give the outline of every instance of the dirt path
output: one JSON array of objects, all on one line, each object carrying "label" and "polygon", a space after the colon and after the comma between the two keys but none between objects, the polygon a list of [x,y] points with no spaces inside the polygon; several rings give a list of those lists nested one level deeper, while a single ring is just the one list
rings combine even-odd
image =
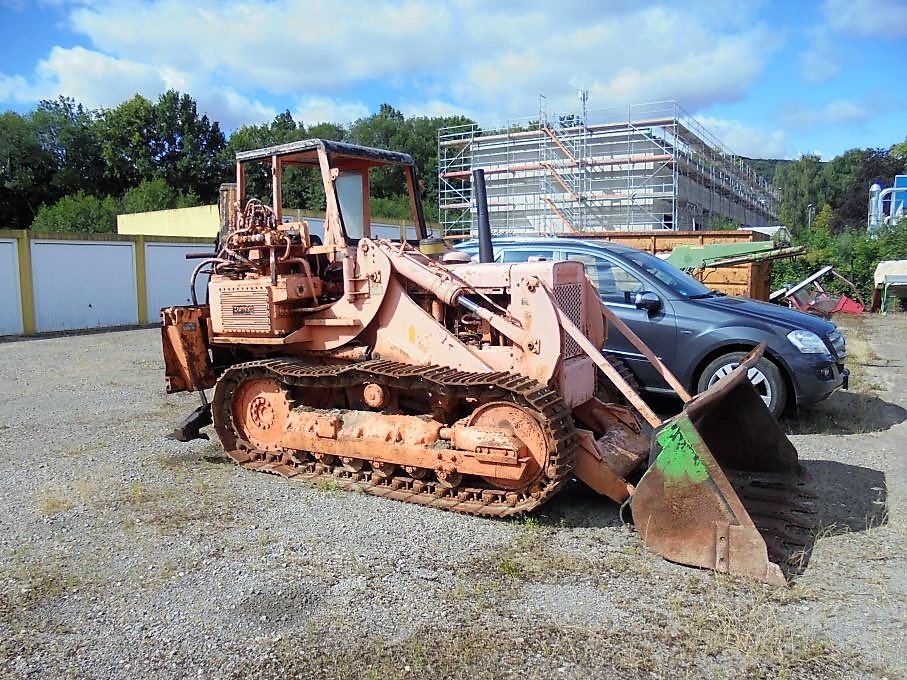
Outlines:
[{"label": "dirt path", "polygon": [[907,314],[848,322],[854,389],[783,422],[815,482],[821,532],[802,574],[787,588],[775,588],[668,563],[647,550],[633,531],[622,524],[617,508],[575,483],[529,518],[508,522],[462,516],[239,470],[230,464],[213,441],[180,445],[161,436],[197,404],[191,395],[164,396],[158,331],[151,329],[0,343],[0,559],[0,677],[126,677],[523,678],[814,678],[907,678],[904,637],[907,626]]},{"label": "dirt path", "polygon": [[855,649],[870,659],[891,664],[900,678],[907,674],[904,632],[907,628],[907,315],[868,316],[840,321],[849,340],[855,389],[847,393],[839,393],[800,417],[789,418],[786,424],[792,433],[791,438],[814,479],[820,512],[820,535],[807,569],[795,584],[813,604],[804,606],[803,623],[827,635],[843,649]]}]

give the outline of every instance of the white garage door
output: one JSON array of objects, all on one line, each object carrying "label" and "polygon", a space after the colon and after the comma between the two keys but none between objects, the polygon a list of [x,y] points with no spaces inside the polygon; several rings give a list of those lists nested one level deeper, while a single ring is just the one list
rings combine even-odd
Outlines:
[{"label": "white garage door", "polygon": [[[189,260],[185,258],[185,254],[209,250],[204,244],[184,245],[153,243],[146,243],[145,249],[146,273],[149,323],[157,321],[159,310],[163,307],[191,304],[189,282],[192,271],[202,261],[197,259]],[[207,276],[199,276],[196,287],[199,302],[204,303]]]},{"label": "white garage door", "polygon": [[0,335],[23,334],[21,300],[17,247],[15,240],[0,239]]},{"label": "white garage door", "polygon": [[137,297],[134,255],[134,244],[130,242],[110,242],[46,241],[32,241],[32,264],[34,284],[36,323],[39,332],[137,324]]}]

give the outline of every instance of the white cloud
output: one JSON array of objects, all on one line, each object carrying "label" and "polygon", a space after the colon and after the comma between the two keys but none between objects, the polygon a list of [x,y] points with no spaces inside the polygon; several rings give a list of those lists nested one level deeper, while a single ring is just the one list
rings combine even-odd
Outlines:
[{"label": "white cloud", "polygon": [[170,63],[178,69],[208,71],[238,86],[282,93],[311,88],[336,88],[402,70],[410,73],[443,60],[443,55],[435,51],[438,39],[450,35],[446,11],[426,2],[354,2],[335,3],[282,0],[264,3],[204,0],[193,3],[171,0],[147,2],[100,0],[89,7],[76,8],[71,15],[73,29],[90,37],[97,49],[129,57],[139,56],[152,63]]},{"label": "white cloud", "polygon": [[540,91],[548,97],[548,110],[576,111],[575,91],[580,87],[590,90],[590,107],[595,108],[657,100],[675,99],[688,109],[740,99],[761,72],[768,58],[781,41],[758,24],[739,31],[713,27],[700,16],[692,16],[685,7],[671,6],[649,6],[617,16],[592,14],[574,26],[553,28],[548,18],[543,16],[531,36],[520,30],[499,49],[470,64],[453,89],[460,101],[507,116],[532,114]]},{"label": "white cloud", "polygon": [[799,104],[791,106],[784,114],[784,121],[797,129],[809,129],[820,125],[823,126],[845,124],[862,124],[869,120],[872,112],[869,106],[849,100],[839,99],[830,102],[820,107],[805,107]]},{"label": "white cloud", "polygon": [[29,103],[34,102],[42,98],[42,94],[33,84],[28,82],[24,77],[16,75],[12,76],[0,73],[0,102],[23,103]]},{"label": "white cloud", "polygon": [[477,113],[472,112],[453,102],[439,99],[431,99],[427,100],[414,102],[402,102],[399,108],[407,117],[438,117],[461,116],[475,120],[481,118]]},{"label": "white cloud", "polygon": [[68,96],[91,107],[112,107],[137,93],[147,96],[153,96],[170,86],[158,69],[140,62],[117,58],[79,47],[69,49],[54,47],[46,59],[42,60],[36,68],[37,88],[44,91],[44,98],[53,98],[58,94]]},{"label": "white cloud", "polygon": [[802,78],[810,82],[827,82],[839,74],[843,70],[842,58],[839,50],[825,30],[816,30],[807,48],[800,56],[800,66]]},{"label": "white cloud", "polygon": [[69,12],[69,29],[86,37],[85,47],[54,48],[33,74],[0,75],[0,95],[18,85],[22,92],[65,93],[90,106],[115,104],[138,92],[150,97],[169,87],[192,94],[202,108],[228,128],[247,122],[261,122],[288,108],[310,125],[323,119],[342,123],[365,115],[381,101],[406,102],[405,110],[427,114],[463,112],[481,121],[538,115],[539,93],[546,94],[548,112],[577,112],[576,89],[590,90],[589,109],[672,98],[689,110],[742,99],[783,39],[755,20],[759,2],[725,3],[703,0],[686,3],[577,0],[559,8],[544,0],[493,3],[465,0],[445,4],[424,0],[348,0],[340,4],[313,0],[196,0],[93,0],[75,5]]},{"label": "white cloud", "polygon": [[729,151],[735,154],[751,158],[793,158],[796,154],[788,145],[785,132],[778,128],[768,131],[745,125],[738,121],[698,115],[693,117],[710,133],[720,140]]},{"label": "white cloud", "polygon": [[875,0],[825,0],[822,10],[828,26],[837,32],[869,38],[895,39],[907,37],[907,4],[901,0],[890,2],[879,2]]},{"label": "white cloud", "polygon": [[296,121],[301,121],[307,126],[323,122],[335,123],[345,125],[370,114],[368,107],[363,102],[346,102],[327,97],[314,96],[305,98],[295,105],[293,116]]}]

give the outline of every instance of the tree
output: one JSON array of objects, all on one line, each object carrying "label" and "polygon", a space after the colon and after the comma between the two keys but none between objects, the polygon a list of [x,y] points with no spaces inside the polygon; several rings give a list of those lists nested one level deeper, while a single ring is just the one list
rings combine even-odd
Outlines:
[{"label": "tree", "polygon": [[105,233],[114,232],[116,227],[116,217],[119,207],[117,201],[110,197],[100,198],[80,191],[75,194],[64,197],[52,205],[42,205],[31,225],[32,231],[45,232],[62,232]]},{"label": "tree", "polygon": [[869,189],[872,184],[878,183],[884,186],[891,186],[895,175],[902,169],[903,163],[896,157],[891,155],[884,149],[866,150],[860,166],[850,179],[846,189],[835,207],[833,227],[833,231],[840,232],[847,227],[857,227],[865,229],[867,220]]},{"label": "tree", "polygon": [[[296,122],[288,110],[278,114],[269,124],[244,125],[233,132],[225,148],[224,157],[232,164],[237,152],[285,144],[306,138],[306,132],[303,124]],[[309,208],[312,194],[318,195],[319,190],[312,187],[312,172],[295,168],[288,168],[283,178],[282,192],[284,207]],[[259,197],[269,203],[270,168],[263,166],[259,167],[247,167],[246,176],[247,195]],[[320,190],[320,196],[319,205],[323,203],[323,190]]]},{"label": "tree", "polygon": [[121,193],[144,181],[160,177],[177,191],[197,193],[203,200],[215,200],[218,187],[226,172],[222,153],[226,142],[217,122],[211,123],[206,115],[199,116],[195,101],[188,95],[171,90],[161,95],[156,105],[139,95],[100,115],[100,128],[102,136],[102,156],[107,165],[107,176],[114,186],[114,193]]},{"label": "tree", "polygon": [[[409,136],[403,113],[385,103],[380,106],[379,112],[368,117],[359,119],[352,124],[348,136],[349,141],[366,146],[396,151],[407,151]],[[401,197],[399,189],[403,184],[403,175],[399,168],[376,168],[370,172],[370,183],[372,196],[380,198]]]},{"label": "tree", "polygon": [[413,156],[419,175],[426,216],[438,217],[438,129],[445,127],[474,124],[471,120],[462,116],[449,116],[445,117],[414,117],[407,120],[407,136],[406,151]]},{"label": "tree", "polygon": [[782,189],[782,194],[780,214],[781,222],[789,227],[795,232],[807,226],[807,217],[808,205],[819,206],[825,202],[825,193],[821,176],[822,164],[819,157],[814,155],[803,155],[799,160],[779,167],[776,173],[776,184]]},{"label": "tree", "polygon": [[836,157],[823,165],[819,179],[821,186],[819,192],[825,201],[833,206],[838,206],[851,187],[852,181],[860,170],[871,151],[866,149],[851,149]]},{"label": "tree", "polygon": [[212,123],[206,115],[198,115],[196,101],[189,95],[170,90],[160,96],[157,103],[151,108],[151,126],[148,139],[154,171],[151,177],[161,177],[174,189],[180,192],[194,192],[206,200],[214,200],[226,169],[220,159],[225,146],[225,139],[216,121]]},{"label": "tree", "polygon": [[711,230],[736,230],[741,226],[732,219],[722,215],[714,215],[710,216],[706,224],[706,229]]},{"label": "tree", "polygon": [[55,165],[53,157],[38,143],[31,120],[12,111],[0,115],[0,228],[26,229],[33,220],[41,203],[52,199],[50,187]]},{"label": "tree", "polygon": [[306,137],[311,138],[318,138],[336,141],[343,141],[347,133],[343,127],[334,123],[319,123],[308,128]]},{"label": "tree", "polygon": [[154,116],[153,103],[138,94],[113,109],[104,111],[100,114],[99,129],[101,133],[102,156],[106,166],[105,175],[117,194],[137,185],[143,180],[154,178],[155,165],[150,142],[154,134]]},{"label": "tree", "polygon": [[812,229],[817,232],[823,232],[827,234],[831,233],[834,217],[834,213],[830,205],[826,203],[816,215],[812,223]]},{"label": "tree", "polygon": [[901,172],[907,172],[907,138],[905,141],[894,144],[889,150],[889,155],[899,161],[903,164]]},{"label": "tree", "polygon": [[55,100],[42,100],[31,115],[35,137],[43,151],[53,158],[54,171],[50,181],[50,190],[55,199],[80,190],[95,194],[103,194],[112,188],[105,183],[104,175],[105,169],[98,129],[96,112],[90,111],[70,98],[61,96]]}]

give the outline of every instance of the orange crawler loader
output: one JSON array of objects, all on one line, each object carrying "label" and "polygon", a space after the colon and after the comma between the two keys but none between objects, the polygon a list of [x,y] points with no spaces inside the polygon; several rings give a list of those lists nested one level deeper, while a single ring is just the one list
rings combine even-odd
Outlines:
[{"label": "orange crawler loader", "polygon": [[[174,432],[178,440],[192,439],[211,422],[229,457],[245,468],[306,480],[330,478],[334,485],[408,502],[477,515],[503,517],[534,510],[575,477],[617,503],[629,502],[635,526],[648,547],[670,560],[781,584],[788,559],[807,543],[809,510],[796,452],[745,378],[747,366],[759,357],[757,350],[733,374],[703,394],[691,399],[636,337],[630,337],[648,355],[686,402],[681,414],[663,423],[600,353],[609,323],[632,336],[602,305],[580,262],[475,263],[444,251],[426,232],[413,160],[405,154],[315,139],[237,154],[236,183],[221,187],[221,230],[215,252],[201,260],[192,276],[193,301],[197,276],[209,275],[204,303],[162,309],[162,330],[168,392],[197,391],[203,403]],[[406,179],[414,227],[406,240],[373,237],[369,204],[370,175],[390,165]],[[291,167],[320,174],[326,199],[323,239],[310,232],[307,222],[283,221],[280,184]],[[261,165],[272,178],[270,205],[247,195],[246,172]]]}]

